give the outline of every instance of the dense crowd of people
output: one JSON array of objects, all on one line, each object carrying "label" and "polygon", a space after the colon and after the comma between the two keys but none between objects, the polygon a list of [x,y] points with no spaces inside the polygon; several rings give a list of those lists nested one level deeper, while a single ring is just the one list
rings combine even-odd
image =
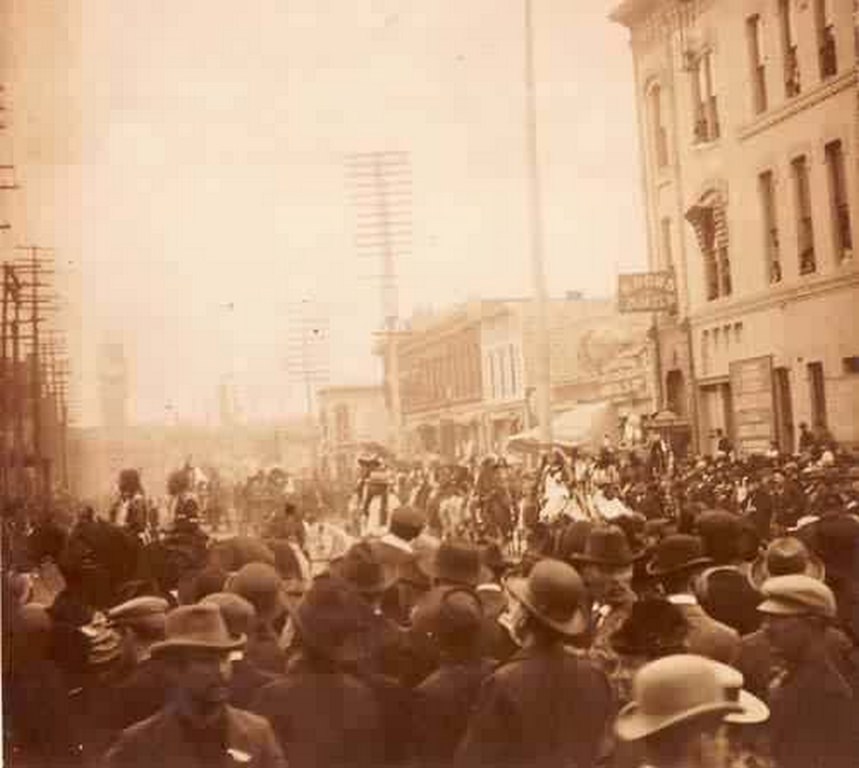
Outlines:
[{"label": "dense crowd of people", "polygon": [[842,768],[859,764],[859,467],[831,445],[806,441],[799,454],[737,457],[726,442],[713,457],[677,461],[662,440],[644,451],[620,451],[607,445],[590,457],[561,449],[546,455],[534,470],[494,457],[471,464],[389,467],[378,457],[363,458],[352,501],[342,510],[303,504],[295,493],[249,531],[212,536],[194,494],[180,488],[168,524],[151,517],[139,477],[120,476],[118,503],[103,514],[83,507],[69,524],[52,517],[5,520],[3,627],[4,755],[11,766],[287,765],[297,768],[396,766],[589,766]]}]

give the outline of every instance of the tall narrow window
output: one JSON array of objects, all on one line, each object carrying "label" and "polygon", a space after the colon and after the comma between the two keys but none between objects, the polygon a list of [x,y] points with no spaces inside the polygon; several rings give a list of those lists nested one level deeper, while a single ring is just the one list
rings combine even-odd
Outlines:
[{"label": "tall narrow window", "polygon": [[517,360],[515,346],[510,343],[509,348],[510,374],[510,388],[511,396],[516,397],[518,393]]},{"label": "tall narrow window", "polygon": [[712,300],[731,295],[732,291],[731,269],[728,244],[728,233],[725,202],[718,192],[713,191],[704,196],[701,201],[687,212],[686,217],[694,228],[704,263],[706,300]]},{"label": "tall narrow window", "polygon": [[693,102],[695,106],[694,123],[694,138],[696,143],[713,141],[720,136],[717,98],[715,92],[715,85],[713,66],[713,54],[709,50],[704,52],[699,56],[692,69]]},{"label": "tall narrow window", "polygon": [[672,223],[670,217],[663,217],[660,221],[660,237],[661,241],[660,250],[660,261],[659,268],[665,270],[670,270],[673,266],[672,241]]},{"label": "tall narrow window", "polygon": [[764,112],[767,108],[766,73],[765,69],[761,19],[759,15],[753,15],[746,20],[746,27],[750,66],[750,71],[752,90],[752,99],[753,109],[756,114]]},{"label": "tall narrow window", "polygon": [[765,241],[765,251],[768,279],[771,284],[780,282],[782,278],[782,272],[780,256],[779,236],[776,207],[774,178],[771,171],[766,171],[758,175],[758,183]]},{"label": "tall narrow window", "polygon": [[845,173],[845,166],[841,140],[837,140],[826,144],[825,152],[829,181],[829,189],[835,239],[836,258],[839,263],[852,258],[853,243]]},{"label": "tall narrow window", "polygon": [[710,350],[710,335],[708,330],[703,330],[701,338],[701,347],[702,367],[704,375],[708,375],[710,370],[710,359],[711,355]]},{"label": "tall narrow window", "polygon": [[782,43],[783,61],[783,72],[786,97],[790,98],[800,94],[801,88],[800,73],[795,31],[795,21],[793,13],[794,0],[779,0],[779,19]]},{"label": "tall narrow window", "polygon": [[837,63],[835,29],[832,17],[831,0],[815,0],[814,5],[820,75],[821,79],[832,77],[837,73]]},{"label": "tall narrow window", "polygon": [[794,189],[800,275],[810,274],[816,271],[816,261],[814,243],[813,221],[810,194],[809,174],[807,158],[803,155],[796,158],[791,163],[794,182]]},{"label": "tall narrow window", "polygon": [[668,164],[668,153],[667,132],[663,122],[661,87],[655,83],[648,92],[649,111],[653,151],[657,168],[665,168]]}]

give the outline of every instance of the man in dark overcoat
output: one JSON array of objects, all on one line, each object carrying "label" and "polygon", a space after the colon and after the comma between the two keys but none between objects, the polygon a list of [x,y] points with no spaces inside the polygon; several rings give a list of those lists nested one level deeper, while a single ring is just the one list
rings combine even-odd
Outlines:
[{"label": "man in dark overcoat", "polygon": [[106,756],[105,768],[150,768],[155,765],[167,768],[223,768],[245,764],[270,768],[287,768],[271,727],[265,719],[228,705],[231,664],[230,653],[244,646],[244,638],[235,639],[230,636],[217,605],[198,605],[178,607],[166,619],[166,640],[151,647],[152,656],[165,660],[171,682],[171,691],[165,706],[151,717],[123,731]]},{"label": "man in dark overcoat", "polygon": [[614,706],[609,682],[603,673],[565,648],[565,640],[587,631],[588,623],[581,609],[585,596],[584,584],[574,568],[560,561],[540,560],[533,568],[527,579],[512,578],[506,583],[513,602],[510,628],[521,650],[484,682],[479,698],[456,756],[456,764],[465,767],[537,768],[573,765],[583,768],[596,765]]}]

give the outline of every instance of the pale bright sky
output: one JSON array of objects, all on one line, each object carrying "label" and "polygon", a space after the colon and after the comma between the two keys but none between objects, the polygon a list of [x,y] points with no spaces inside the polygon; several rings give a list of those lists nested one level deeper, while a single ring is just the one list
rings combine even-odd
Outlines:
[{"label": "pale bright sky", "polygon": [[[378,264],[358,258],[352,243],[354,215],[342,162],[348,153],[383,149],[409,151],[412,161],[413,248],[399,263],[402,315],[419,305],[443,307],[468,297],[521,296],[531,291],[528,255],[523,72],[523,16],[521,0],[181,0],[18,0],[16,151],[23,191],[21,238],[54,246],[71,296],[77,390],[84,424],[98,419],[97,350],[106,337],[125,339],[132,356],[136,419],[148,422],[173,416],[198,421],[217,418],[216,387],[223,376],[233,373],[240,402],[247,416],[271,417],[302,410],[304,389],[288,380],[286,316],[293,301],[308,296],[331,312],[331,382],[372,381],[377,364],[370,353],[371,332],[379,327]],[[573,288],[595,296],[612,292],[617,271],[644,267],[645,252],[631,63],[625,30],[606,20],[614,2],[591,0],[533,0],[547,275],[553,295]]]}]

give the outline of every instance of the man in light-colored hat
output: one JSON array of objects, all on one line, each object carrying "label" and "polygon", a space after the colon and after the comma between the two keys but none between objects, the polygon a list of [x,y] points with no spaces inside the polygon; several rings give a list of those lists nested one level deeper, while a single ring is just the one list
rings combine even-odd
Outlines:
[{"label": "man in light-colored hat", "polygon": [[856,765],[859,757],[859,705],[857,701],[855,681],[846,679],[831,655],[826,638],[826,629],[836,617],[836,603],[832,591],[820,581],[804,574],[772,577],[762,587],[765,599],[757,608],[764,616],[764,631],[775,652],[784,660],[787,671],[780,683],[775,686],[770,698],[772,751],[778,768],[845,768]]},{"label": "man in light-colored hat", "polygon": [[723,723],[733,717],[739,722],[759,722],[766,717],[765,706],[738,688],[731,669],[701,656],[682,654],[668,656],[645,665],[636,675],[633,682],[633,700],[620,711],[615,722],[615,732],[622,741],[642,743],[650,768],[703,768],[723,764],[716,756],[725,743],[720,739]]},{"label": "man in light-colored hat", "polygon": [[537,562],[527,578],[510,578],[506,583],[512,602],[510,626],[521,650],[486,680],[456,758],[456,764],[463,766],[545,766],[572,765],[589,766],[595,763],[612,709],[612,695],[607,677],[587,661],[571,654],[563,647],[566,641],[586,631],[588,623],[582,611],[585,594],[584,584],[575,569],[563,562],[545,559]]},{"label": "man in light-colored hat", "polygon": [[177,768],[248,763],[269,768],[285,768],[286,763],[269,724],[265,719],[229,706],[230,653],[242,647],[245,639],[231,637],[217,605],[198,605],[180,607],[168,615],[166,623],[166,639],[151,647],[152,656],[164,660],[171,685],[171,693],[166,704],[153,716],[125,730],[107,754],[104,762],[108,768],[155,766]]},{"label": "man in light-colored hat", "polygon": [[108,620],[121,635],[124,661],[127,666],[127,673],[110,687],[107,693],[112,702],[108,712],[109,724],[117,733],[133,724],[154,714],[164,705],[168,682],[162,662],[151,658],[151,647],[156,643],[164,640],[168,602],[161,597],[145,596],[126,601],[108,611]]}]

